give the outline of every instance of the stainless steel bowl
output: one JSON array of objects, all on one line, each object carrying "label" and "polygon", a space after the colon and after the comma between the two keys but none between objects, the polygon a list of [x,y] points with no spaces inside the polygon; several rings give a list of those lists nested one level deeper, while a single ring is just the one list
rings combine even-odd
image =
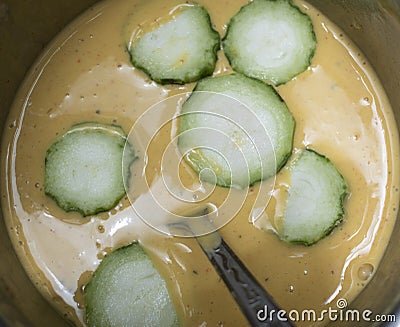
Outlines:
[{"label": "stainless steel bowl", "polygon": [[[97,0],[0,0],[0,120],[3,125],[15,93],[26,72],[38,54],[51,38],[77,15]],[[364,53],[375,69],[386,91],[394,111],[398,128],[400,129],[400,0],[307,0],[326,15],[347,33]],[[0,326],[68,326],[67,322],[53,310],[52,306],[42,298],[25,273],[14,252],[5,227],[3,219],[0,219]],[[370,310],[376,314],[396,314],[397,323],[357,322],[357,326],[400,326],[400,249],[397,242],[400,237],[400,219],[399,214],[392,237],[384,257],[375,275],[368,285],[352,304],[353,309]],[[354,326],[354,322],[336,322],[331,325]]]}]

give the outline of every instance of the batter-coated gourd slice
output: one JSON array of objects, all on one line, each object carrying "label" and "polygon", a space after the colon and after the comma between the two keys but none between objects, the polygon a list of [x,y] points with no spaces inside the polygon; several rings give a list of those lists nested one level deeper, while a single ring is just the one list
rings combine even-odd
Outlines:
[{"label": "batter-coated gourd slice", "polygon": [[218,77],[204,79],[200,81],[187,101],[183,104],[180,117],[178,145],[182,154],[193,169],[199,173],[201,180],[221,186],[244,188],[257,182],[275,175],[278,170],[283,166],[290,154],[292,149],[295,122],[284,101],[272,87],[260,81],[238,74],[231,74]]},{"label": "batter-coated gourd slice", "polygon": [[170,298],[165,281],[153,265],[152,261],[143,249],[138,243],[133,243],[127,246],[120,248],[106,255],[94,273],[88,284],[84,287],[85,317],[86,322],[89,327],[127,327],[166,327],[179,326],[178,318],[173,304]]},{"label": "batter-coated gourd slice", "polygon": [[347,193],[347,186],[343,177],[329,159],[311,150],[304,150],[294,161],[289,168],[290,174],[290,183],[286,205],[286,211],[282,221],[277,226],[280,237],[285,241],[310,245],[320,240],[328,234],[343,220],[344,212],[343,202]]},{"label": "batter-coated gourd slice", "polygon": [[217,60],[217,50],[219,49],[220,41],[219,34],[212,28],[209,15],[203,7],[198,5],[186,5],[180,7],[176,10],[171,20],[150,31],[144,31],[137,41],[134,41],[129,50],[132,64],[145,72],[155,81],[162,84],[174,83],[178,84],[182,84],[196,81],[201,78],[212,74]]},{"label": "batter-coated gourd slice", "polygon": [[229,22],[227,32],[223,41],[223,49],[234,70],[276,86],[285,83],[303,71],[309,66],[316,47],[316,40],[311,19],[288,0],[254,0],[243,7]]},{"label": "batter-coated gourd slice", "polygon": [[[45,178],[44,185],[45,193],[54,199],[59,206],[66,211],[77,211],[85,216],[112,209],[125,194],[124,180],[129,174],[129,166],[135,158],[134,151],[126,141],[126,136],[123,130],[118,126],[95,123],[84,123],[75,125],[49,147],[46,153],[45,164]],[[127,148],[124,155],[125,143]]]}]

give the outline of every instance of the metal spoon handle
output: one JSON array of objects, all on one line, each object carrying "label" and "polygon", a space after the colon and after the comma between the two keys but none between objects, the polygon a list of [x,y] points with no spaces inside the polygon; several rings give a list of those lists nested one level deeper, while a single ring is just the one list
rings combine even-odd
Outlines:
[{"label": "metal spoon handle", "polygon": [[251,325],[252,326],[274,327],[293,326],[290,321],[278,312],[282,313],[280,309],[269,295],[254,277],[223,239],[221,239],[221,244],[214,251],[209,251],[201,247],[218,273],[225,283]]}]

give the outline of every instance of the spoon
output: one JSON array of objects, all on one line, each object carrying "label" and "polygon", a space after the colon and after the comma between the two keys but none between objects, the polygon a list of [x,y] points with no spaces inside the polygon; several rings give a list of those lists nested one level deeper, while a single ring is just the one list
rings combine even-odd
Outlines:
[{"label": "spoon", "polygon": [[284,310],[280,309],[271,296],[265,290],[221,236],[217,231],[202,235],[202,230],[210,230],[209,226],[212,224],[208,219],[203,219],[201,226],[197,220],[195,224],[190,218],[186,220],[170,224],[171,231],[179,231],[180,236],[184,232],[186,237],[195,237],[198,243],[218,274],[224,282],[243,313],[249,322],[251,326],[256,327],[260,326],[267,327],[288,327],[294,325],[286,318]]}]

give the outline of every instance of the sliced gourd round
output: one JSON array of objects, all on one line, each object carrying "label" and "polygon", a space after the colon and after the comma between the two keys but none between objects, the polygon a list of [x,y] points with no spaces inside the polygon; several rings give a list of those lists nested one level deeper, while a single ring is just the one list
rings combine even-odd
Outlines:
[{"label": "sliced gourd round", "polygon": [[145,72],[155,81],[162,84],[174,83],[179,84],[187,83],[196,81],[201,78],[212,74],[217,60],[217,53],[220,43],[219,34],[212,28],[209,15],[203,7],[198,5],[185,5],[176,10],[171,20],[150,31],[144,31],[138,40],[134,42],[129,50],[132,64]]},{"label": "sliced gourd round", "polygon": [[327,235],[343,220],[344,214],[344,200],[347,193],[347,186],[343,177],[329,159],[311,150],[304,150],[294,161],[289,168],[290,174],[290,186],[288,190],[288,196],[286,204],[286,211],[282,221],[277,225],[280,238],[288,242],[299,243],[310,245],[318,241]]},{"label": "sliced gourd round", "polygon": [[85,313],[85,320],[89,327],[127,327],[164,327],[179,326],[178,318],[173,304],[170,298],[165,281],[153,265],[148,255],[138,243],[133,243],[125,247],[120,248],[105,256],[93,275],[91,279],[84,289]]},{"label": "sliced gourd round", "polygon": [[311,19],[288,0],[255,0],[244,6],[230,21],[223,43],[224,51],[234,70],[276,86],[285,83],[306,69],[310,64],[316,48],[316,40]]},{"label": "sliced gourd round", "polygon": [[272,87],[259,81],[240,74],[233,74],[212,78],[207,78],[200,81],[187,101],[183,104],[180,117],[178,146],[185,159],[200,176],[203,181],[225,187],[232,187],[244,188],[258,181],[274,176],[279,169],[283,166],[291,152],[292,148],[295,122],[285,103]]},{"label": "sliced gourd round", "polygon": [[45,193],[54,199],[59,206],[66,211],[77,211],[85,216],[108,210],[114,207],[125,194],[124,175],[126,178],[129,171],[127,168],[134,159],[134,152],[130,147],[123,158],[124,149],[126,142],[126,136],[123,130],[117,126],[94,123],[76,124],[59,139],[51,145],[47,151],[45,161],[45,176],[44,185]]}]

